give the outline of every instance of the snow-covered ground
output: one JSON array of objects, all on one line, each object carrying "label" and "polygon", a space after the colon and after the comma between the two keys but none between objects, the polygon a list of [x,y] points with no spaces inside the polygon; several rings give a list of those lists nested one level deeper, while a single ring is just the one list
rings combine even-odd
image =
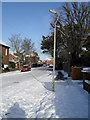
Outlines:
[{"label": "snow-covered ground", "polygon": [[[5,73],[2,76],[0,73],[0,76],[6,77],[6,79],[12,77],[12,79],[15,79],[14,75],[15,76],[19,76],[26,79],[27,77],[27,80],[22,82],[17,82],[13,85],[10,84],[10,87],[9,84],[6,88],[6,86],[0,90],[0,96],[2,96],[2,100],[0,99],[1,100],[0,105],[1,109],[0,114],[0,118],[43,118],[88,118],[88,93],[82,89],[82,81],[72,81],[71,78],[69,78],[64,81],[63,80],[57,81],[55,83],[55,92],[52,92],[52,71],[50,71],[44,67],[43,67],[41,68],[32,69],[32,71],[24,73],[22,73],[19,71],[8,73],[9,74]],[[3,84],[3,80],[2,78],[2,82]],[[32,77],[30,76],[31,74],[32,76]]]}]

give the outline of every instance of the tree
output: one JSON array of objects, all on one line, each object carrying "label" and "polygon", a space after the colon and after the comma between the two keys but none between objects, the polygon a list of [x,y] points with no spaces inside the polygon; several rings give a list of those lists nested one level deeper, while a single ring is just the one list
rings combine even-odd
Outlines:
[{"label": "tree", "polygon": [[[65,17],[64,22],[65,26],[63,31],[65,34],[66,39],[67,37],[67,44],[68,52],[72,53],[71,54],[72,61],[72,65],[77,65],[79,61],[82,50],[82,48],[85,44],[87,41],[88,33],[88,29],[89,25],[88,22],[89,16],[88,5],[84,3],[75,3],[77,2],[69,4],[66,3],[64,7],[63,5],[63,8],[65,13]],[[68,38],[67,36],[68,34]]]},{"label": "tree", "polygon": [[12,35],[11,38],[9,38],[10,45],[12,50],[13,50],[13,53],[20,53],[21,51],[21,46],[22,40],[20,36],[20,34],[14,34],[16,35]]},{"label": "tree", "polygon": [[29,55],[34,51],[35,51],[34,45],[35,44],[30,41],[32,40],[25,37],[23,41],[22,42],[21,47],[24,54],[25,55]]},{"label": "tree", "polygon": [[12,35],[11,38],[9,38],[10,45],[12,50],[13,50],[13,54],[17,55],[19,59],[19,69],[20,67],[20,61],[21,63],[24,55],[25,58],[26,55],[30,55],[34,50],[35,52],[34,43],[30,41],[32,40],[30,39],[25,37],[24,39],[21,39],[20,34],[14,34],[16,35]]},{"label": "tree", "polygon": [[53,55],[53,44],[54,40],[53,39],[53,35],[49,36],[51,35],[48,36],[44,37],[46,36],[42,36],[42,39],[41,48],[43,51],[43,53],[48,52],[52,57]]},{"label": "tree", "polygon": [[22,40],[20,36],[20,34],[14,34],[16,35],[12,35],[11,38],[9,38],[10,45],[12,50],[13,50],[13,54],[16,54],[18,56],[19,62],[19,70],[20,68],[20,62],[22,59],[22,53],[23,55],[21,47]]},{"label": "tree", "polygon": [[[64,14],[60,13],[60,17],[58,23],[56,24],[60,26],[60,28],[57,28],[57,36],[56,55],[57,55],[56,58],[63,56],[62,57],[63,60],[68,60],[68,57],[72,58],[71,59],[71,65],[77,65],[79,64],[79,60],[82,52],[83,52],[82,48],[83,46],[87,47],[85,45],[87,42],[88,32],[89,26],[88,22],[89,16],[89,12],[87,3],[78,3],[74,2],[76,3],[65,3],[65,5],[63,7],[63,13]],[[52,52],[53,54],[53,42],[51,42],[53,38],[53,31],[51,31],[52,34],[48,37],[46,36],[43,40],[42,38],[41,49],[46,50],[51,54]],[[50,27],[54,26],[54,22],[52,22],[52,26]],[[49,42],[51,44],[48,44]],[[64,55],[65,53],[65,57]],[[47,46],[48,45],[48,48]]]}]

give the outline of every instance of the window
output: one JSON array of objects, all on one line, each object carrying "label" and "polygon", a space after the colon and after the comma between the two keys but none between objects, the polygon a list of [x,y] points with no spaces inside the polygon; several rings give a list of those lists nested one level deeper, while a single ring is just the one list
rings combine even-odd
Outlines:
[{"label": "window", "polygon": [[6,57],[8,53],[7,54],[8,51],[6,47],[5,52]]}]

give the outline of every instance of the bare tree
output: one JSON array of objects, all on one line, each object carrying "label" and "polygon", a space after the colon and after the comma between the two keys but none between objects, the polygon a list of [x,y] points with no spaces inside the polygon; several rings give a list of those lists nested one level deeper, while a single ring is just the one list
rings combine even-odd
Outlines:
[{"label": "bare tree", "polygon": [[74,64],[78,63],[78,61],[80,57],[81,51],[82,53],[82,48],[85,44],[87,41],[88,31],[89,23],[88,25],[89,13],[90,11],[88,9],[88,5],[85,3],[71,2],[73,3],[65,3],[67,4],[63,6],[64,12],[65,13],[64,20],[65,27],[62,28],[64,28],[63,31],[65,34],[65,38],[67,39],[66,43],[67,43],[68,52],[71,52],[72,62],[72,64]]},{"label": "bare tree", "polygon": [[16,35],[12,35],[11,38],[9,38],[10,45],[12,50],[13,50],[13,53],[17,53],[21,52],[21,46],[22,40],[20,36],[20,34],[14,34]]},{"label": "bare tree", "polygon": [[31,39],[25,37],[23,41],[22,40],[21,48],[25,56],[26,55],[29,55],[33,52],[31,51],[35,51],[34,44],[31,40]]},{"label": "bare tree", "polygon": [[18,56],[19,62],[19,70],[20,68],[20,62],[22,58],[22,53],[21,46],[22,40],[20,36],[20,34],[14,34],[16,35],[12,35],[11,38],[9,38],[10,45],[12,50],[13,50],[13,54],[16,54]]}]

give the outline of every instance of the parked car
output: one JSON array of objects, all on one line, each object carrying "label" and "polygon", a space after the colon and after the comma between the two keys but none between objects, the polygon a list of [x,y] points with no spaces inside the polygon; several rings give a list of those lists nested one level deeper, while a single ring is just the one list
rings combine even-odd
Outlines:
[{"label": "parked car", "polygon": [[24,65],[22,69],[21,68],[21,72],[30,71],[31,69],[32,68],[28,65]]}]

